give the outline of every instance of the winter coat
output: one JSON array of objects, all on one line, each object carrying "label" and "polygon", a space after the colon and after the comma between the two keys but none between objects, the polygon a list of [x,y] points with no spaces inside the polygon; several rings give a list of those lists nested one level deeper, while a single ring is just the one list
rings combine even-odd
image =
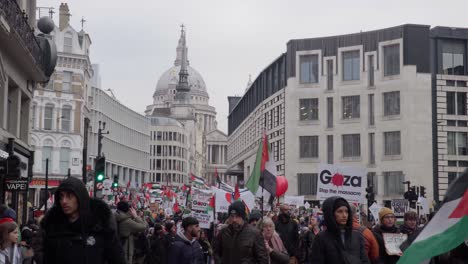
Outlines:
[{"label": "winter coat", "polygon": [[166,264],[167,262],[167,251],[164,244],[164,237],[160,236],[152,236],[150,239],[150,250],[145,259],[146,263],[151,264]]},{"label": "winter coat", "polygon": [[119,211],[117,211],[115,215],[118,226],[120,241],[124,251],[125,259],[127,262],[127,264],[133,264],[133,258],[135,246],[135,238],[137,234],[146,230],[147,226],[145,222],[139,217],[133,218],[130,214]]},{"label": "winter coat", "polygon": [[[100,200],[94,199],[90,199],[87,190],[81,181],[75,178],[70,177],[61,183],[56,192],[55,199],[55,204],[42,220],[41,225],[43,236],[43,263],[50,264],[125,264],[123,252],[116,233],[116,227],[115,220],[111,211],[106,203]],[[78,200],[79,204],[79,217],[76,221],[71,223],[63,212],[60,203],[60,191],[65,191],[74,193]]]},{"label": "winter coat", "polygon": [[335,196],[325,200],[323,205],[324,219],[327,229],[321,232],[316,236],[313,244],[311,257],[313,258],[312,263],[323,264],[339,264],[341,263],[350,264],[369,263],[365,250],[363,239],[359,232],[353,231],[352,224],[353,220],[352,215],[348,215],[348,219],[344,228],[337,225],[334,214],[333,209],[336,202],[341,199],[345,202],[349,212],[351,212],[351,208],[345,199]]},{"label": "winter coat", "polygon": [[374,235],[377,240],[379,247],[380,262],[383,264],[394,264],[398,262],[399,258],[399,256],[392,255],[388,255],[386,251],[384,242],[383,238],[383,234],[386,233],[399,233],[398,227],[394,226],[390,228],[387,228],[381,225],[376,225],[373,230]]},{"label": "winter coat", "polygon": [[[15,244],[10,247],[3,250],[0,250],[0,264],[31,264],[32,262],[32,251],[29,252],[27,248],[16,244]],[[10,261],[10,253],[13,257]]]},{"label": "winter coat", "polygon": [[205,262],[203,251],[201,246],[198,241],[199,240],[194,239],[190,241],[182,234],[178,234],[175,239],[174,243],[170,246],[168,257],[168,264],[204,264]]},{"label": "winter coat", "polygon": [[284,245],[287,249],[288,253],[291,257],[294,256],[298,257],[300,255],[298,251],[299,243],[299,228],[297,222],[292,219],[289,215],[284,214],[280,214],[277,221],[275,224],[276,231],[280,236]]},{"label": "winter coat", "polygon": [[240,230],[235,230],[232,225],[230,225],[220,230],[213,243],[213,248],[215,263],[220,264],[268,264],[268,258],[263,237],[259,230],[246,223],[244,223]]},{"label": "winter coat", "polygon": [[316,235],[312,229],[308,230],[301,236],[300,241],[300,257],[299,259],[301,263],[306,262],[312,262],[313,258],[314,257],[310,255],[312,251],[312,246],[315,239]]},{"label": "winter coat", "polygon": [[356,219],[354,219],[353,222],[353,229],[359,232],[363,236],[366,253],[371,263],[377,263],[379,259],[379,245],[372,231],[365,227],[360,225]]}]

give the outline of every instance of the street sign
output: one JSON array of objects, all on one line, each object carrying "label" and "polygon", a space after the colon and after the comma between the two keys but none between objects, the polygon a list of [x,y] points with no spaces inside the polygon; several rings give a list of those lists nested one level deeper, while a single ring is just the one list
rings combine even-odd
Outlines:
[{"label": "street sign", "polygon": [[23,192],[28,191],[28,180],[26,179],[5,179],[5,187],[7,191],[18,192]]}]

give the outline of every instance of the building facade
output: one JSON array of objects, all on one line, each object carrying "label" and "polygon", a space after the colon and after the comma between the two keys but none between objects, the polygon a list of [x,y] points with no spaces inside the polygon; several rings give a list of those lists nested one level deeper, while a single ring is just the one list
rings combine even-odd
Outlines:
[{"label": "building facade", "polygon": [[[186,31],[182,28],[176,52],[176,59],[173,66],[160,77],[153,95],[153,103],[147,107],[145,113],[152,121],[151,131],[156,133],[156,137],[152,136],[151,147],[157,150],[167,146],[157,139],[158,132],[167,133],[168,137],[175,134],[182,138],[186,137],[183,142],[184,146],[171,146],[180,148],[181,152],[187,151],[187,155],[180,159],[174,159],[170,162],[176,162],[176,173],[172,166],[163,168],[161,162],[161,169],[157,169],[159,162],[164,160],[152,157],[150,163],[156,162],[151,171],[157,182],[168,183],[173,179],[177,179],[174,184],[188,183],[187,175],[192,174],[201,177],[208,176],[207,167],[209,163],[207,153],[207,143],[209,132],[217,131],[216,112],[215,108],[209,105],[209,96],[206,89],[206,85],[202,77],[190,64],[188,58],[188,49],[186,43]],[[167,127],[154,127],[154,124],[167,124]],[[216,164],[222,167],[224,164]],[[181,127],[184,132],[179,131]],[[179,174],[182,178],[179,181]]]},{"label": "building facade", "polygon": [[448,187],[468,166],[468,145],[467,140],[468,136],[467,95],[468,89],[467,85],[468,81],[467,57],[468,43],[468,28],[436,27],[431,30],[432,81],[433,146],[434,176],[434,193],[435,197],[438,201],[442,201]]},{"label": "building facade", "polygon": [[93,64],[93,69],[94,75],[90,83],[91,91],[89,95],[90,122],[87,153],[89,157],[87,163],[94,168],[94,160],[97,156],[98,136],[99,122],[106,123],[105,130],[110,133],[103,135],[102,144],[102,152],[106,159],[106,177],[113,180],[116,175],[121,186],[127,186],[128,182],[131,186],[138,187],[150,180],[148,172],[149,149],[150,137],[148,122],[146,117],[130,109],[121,103],[114,97],[110,95],[101,89],[101,85],[99,71],[99,65]]},{"label": "building facade", "polygon": [[49,187],[57,187],[60,181],[69,176],[82,178],[82,153],[84,133],[84,117],[90,113],[87,107],[88,94],[90,89],[89,83],[93,75],[89,54],[91,43],[89,35],[82,30],[77,32],[69,23],[70,12],[67,4],[61,4],[59,14],[59,25],[51,32],[52,38],[56,45],[58,54],[57,66],[49,82],[45,85],[38,87],[34,92],[34,98],[31,110],[31,143],[34,147],[35,159],[33,171],[34,175],[33,180],[30,184],[31,192],[34,197],[34,205],[38,206],[40,201],[44,201],[44,194],[39,191],[45,187],[46,160],[48,160],[47,170],[49,179]]},{"label": "building facade", "polygon": [[[317,176],[319,164],[337,164],[366,168],[368,172],[368,185],[373,185],[379,202],[403,197],[405,189],[404,181],[410,181],[412,185],[432,188],[431,108],[429,38],[429,26],[417,25],[405,25],[397,27],[361,33],[321,38],[292,40],[287,43],[287,51],[258,76],[254,83],[229,114],[229,165],[241,165],[248,176],[255,160],[256,144],[260,140],[262,128],[266,131],[277,162],[279,175],[284,174],[289,182],[288,195],[305,195],[307,200],[316,200]],[[432,193],[428,193],[431,200]]]},{"label": "building facade", "polygon": [[[34,91],[40,83],[47,83],[55,65],[50,65],[51,57],[56,55],[44,37],[49,33],[44,31],[42,36],[37,36],[32,28],[36,27],[35,13],[36,9],[36,0],[28,1],[0,1],[0,164],[0,177],[4,177],[4,161],[10,156],[14,155],[20,158],[21,177],[31,178],[33,176],[32,169],[34,162],[34,152],[30,138],[31,116],[30,110]],[[14,193],[5,190],[2,181],[0,193],[0,203],[10,204],[18,213],[18,220],[25,222],[27,217],[27,208],[26,203],[28,199],[27,192],[19,197],[18,192]],[[48,21],[49,27],[54,23]]]}]

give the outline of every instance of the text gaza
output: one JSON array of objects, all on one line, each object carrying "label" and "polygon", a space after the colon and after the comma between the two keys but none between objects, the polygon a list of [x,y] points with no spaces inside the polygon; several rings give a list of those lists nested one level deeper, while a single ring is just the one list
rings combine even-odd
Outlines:
[{"label": "text gaza", "polygon": [[333,176],[332,173],[328,170],[323,170],[320,174],[320,180],[323,184],[327,184],[331,183],[336,186],[344,186],[361,187],[362,182],[362,178],[359,176],[341,175],[343,174],[335,173]]}]

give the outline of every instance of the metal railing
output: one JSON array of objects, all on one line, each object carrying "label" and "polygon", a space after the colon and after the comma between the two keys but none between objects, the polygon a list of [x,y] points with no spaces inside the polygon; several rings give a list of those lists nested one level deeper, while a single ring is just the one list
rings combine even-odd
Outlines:
[{"label": "metal railing", "polygon": [[44,72],[43,57],[43,53],[38,41],[34,33],[34,29],[29,26],[27,15],[21,9],[18,4],[15,0],[0,0],[0,13],[3,13],[4,16],[11,29],[23,43],[23,46],[29,51],[33,58],[35,64]]}]

